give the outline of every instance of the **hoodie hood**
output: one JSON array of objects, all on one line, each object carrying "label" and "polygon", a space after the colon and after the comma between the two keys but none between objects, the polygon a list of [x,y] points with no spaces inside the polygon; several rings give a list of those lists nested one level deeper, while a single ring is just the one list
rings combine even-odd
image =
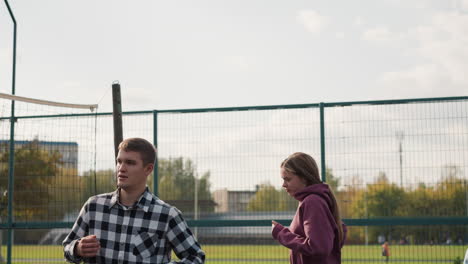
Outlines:
[{"label": "hoodie hood", "polygon": [[318,195],[324,199],[325,199],[330,208],[332,207],[332,200],[331,195],[332,195],[330,190],[328,184],[320,183],[319,184],[315,184],[304,187],[303,189],[295,193],[294,196],[295,199],[301,202],[308,196],[312,194]]},{"label": "hoodie hood", "polygon": [[[283,245],[290,249],[290,263],[295,264],[310,264],[314,263],[327,264],[337,264],[341,263],[341,248],[346,238],[346,228],[343,223],[339,223],[343,229],[343,238],[341,242],[339,240],[339,230],[334,217],[330,209],[333,200],[332,192],[327,184],[320,183],[304,187],[293,196],[300,201],[299,207],[288,229],[280,224],[275,225],[272,232],[273,237]],[[329,209],[324,203],[329,204]],[[319,195],[322,199],[316,197]]]}]

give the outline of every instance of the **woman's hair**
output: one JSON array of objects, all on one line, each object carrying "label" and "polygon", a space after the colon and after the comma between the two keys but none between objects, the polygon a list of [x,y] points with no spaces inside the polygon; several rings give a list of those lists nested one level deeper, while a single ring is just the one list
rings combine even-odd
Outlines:
[{"label": "woman's hair", "polygon": [[[317,184],[322,182],[320,178],[319,170],[316,162],[311,156],[305,153],[297,152],[292,154],[288,157],[281,163],[281,167],[287,172],[291,173],[298,176],[300,178],[305,182],[307,186]],[[341,244],[344,238],[342,223],[338,206],[336,199],[331,189],[330,190],[332,201],[332,205],[330,209],[334,217],[338,230],[339,240]]]}]

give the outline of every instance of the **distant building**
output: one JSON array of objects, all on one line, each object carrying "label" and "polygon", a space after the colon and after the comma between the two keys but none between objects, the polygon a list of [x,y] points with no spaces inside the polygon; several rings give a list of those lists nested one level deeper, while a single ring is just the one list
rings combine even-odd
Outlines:
[{"label": "distant building", "polygon": [[215,212],[219,213],[232,212],[243,212],[247,211],[247,206],[251,198],[255,195],[256,191],[233,191],[225,189],[217,190],[213,193],[214,200],[217,205],[215,207]]},{"label": "distant building", "polygon": [[[70,142],[48,141],[38,141],[36,140],[38,148],[51,152],[56,151],[61,154],[61,162],[63,162],[63,167],[72,168],[77,168],[78,164],[78,144],[75,142]],[[25,145],[33,143],[33,141],[18,140],[20,141],[15,141],[15,150],[24,147]],[[6,147],[9,143],[9,140],[0,140],[0,146],[0,152],[7,151]]]}]

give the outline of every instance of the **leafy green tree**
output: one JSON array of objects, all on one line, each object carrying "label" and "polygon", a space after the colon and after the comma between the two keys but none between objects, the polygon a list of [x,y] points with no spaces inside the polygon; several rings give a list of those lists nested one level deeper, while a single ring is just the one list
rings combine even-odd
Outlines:
[{"label": "leafy green tree", "polygon": [[[254,196],[249,202],[247,206],[247,211],[293,211],[297,209],[298,201],[292,197],[286,192],[281,188],[277,190],[276,188],[269,183],[264,183],[259,186],[258,190]],[[327,167],[326,172],[326,182],[330,187],[336,196],[338,194],[339,178],[335,177],[331,169]],[[338,203],[339,203],[338,195],[337,197]]]},{"label": "leafy green tree", "polygon": [[[380,172],[375,182],[371,184],[367,184],[365,189],[357,189],[351,202],[352,212],[353,218],[378,218],[404,216],[403,209],[406,200],[405,191],[395,184],[389,182],[388,178],[384,172]],[[375,238],[380,234],[385,234],[387,238],[390,234],[394,234],[395,230],[384,227],[369,227],[369,238]],[[361,242],[364,238],[364,233],[361,233],[362,238]]]},{"label": "leafy green tree", "polygon": [[213,212],[215,203],[212,198],[210,190],[210,171],[206,172],[197,178],[198,173],[197,173],[195,164],[189,159],[185,159],[181,157],[178,158],[160,159],[158,161],[159,192],[158,193],[160,198],[183,211],[194,211],[195,186],[197,186],[198,203],[200,211],[205,212]]},{"label": "leafy green tree", "polygon": [[350,183],[345,186],[337,195],[338,202],[340,207],[340,213],[342,218],[361,218],[358,210],[360,205],[357,204],[357,201],[361,199],[363,191],[365,191],[363,181],[358,175],[353,175],[350,180]]},{"label": "leafy green tree", "polygon": [[84,172],[81,178],[83,191],[82,192],[82,200],[86,200],[89,197],[98,194],[110,192],[114,191],[116,188],[115,169],[107,169],[105,170],[101,170],[95,171],[91,170]]},{"label": "leafy green tree", "polygon": [[[456,166],[451,165],[442,167],[441,180],[434,184],[419,183],[416,188],[402,188],[390,182],[384,172],[379,173],[374,183],[365,185],[358,176],[354,176],[350,183],[337,194],[344,200],[348,201],[348,207],[341,207],[344,218],[380,218],[403,217],[421,217],[464,216],[468,213],[466,207],[467,183],[460,168]],[[405,237],[415,243],[427,243],[432,240],[436,243],[438,239],[444,239],[441,234],[450,236],[454,240],[467,232],[464,226],[449,225],[436,228],[427,228],[427,226],[375,226],[369,227],[369,241],[374,242],[378,235],[382,234],[395,240]],[[365,235],[364,230],[357,228],[348,233],[348,241],[363,243]]]},{"label": "leafy green tree", "polygon": [[288,211],[295,210],[297,206],[297,201],[293,198],[288,195],[284,190],[277,190],[274,186],[269,183],[260,184],[255,195],[252,197],[247,206],[247,211]]},{"label": "leafy green tree", "polygon": [[[346,185],[340,193],[340,212],[342,218],[365,218],[365,211],[362,211],[362,200],[364,196],[364,192],[366,191],[365,186],[362,179],[359,175],[354,175],[351,177],[350,184]],[[354,228],[349,230],[347,237],[347,243],[361,243],[364,241],[365,233],[363,228]]]},{"label": "leafy green tree", "polygon": [[57,173],[48,186],[48,191],[51,198],[48,203],[48,212],[49,216],[53,216],[58,220],[62,220],[67,213],[79,211],[83,203],[82,194],[83,193],[82,180],[79,176],[76,168],[69,168],[59,167]]},{"label": "leafy green tree", "polygon": [[[405,216],[405,210],[404,210],[407,199],[406,194],[404,189],[392,182],[391,184],[384,172],[380,172],[375,183],[368,185],[366,203],[368,218],[397,217]],[[390,237],[397,238],[402,237],[402,233],[404,232],[404,227],[390,227],[392,228],[376,226],[369,228],[369,234],[371,238],[375,238],[380,234],[386,234],[386,238]]]},{"label": "leafy green tree", "polygon": [[441,207],[437,209],[440,209],[432,213],[436,216],[464,216],[468,215],[467,206],[467,180],[462,178],[462,173],[461,169],[457,166],[453,165],[447,165],[442,168],[442,179],[436,186],[434,196],[438,201],[439,199]]},{"label": "leafy green tree", "polygon": [[329,186],[334,195],[340,209],[340,214],[342,218],[348,214],[349,201],[350,197],[348,192],[342,188],[344,190],[340,190],[340,182],[340,178],[335,176],[332,169],[330,168],[326,168],[326,182]]},{"label": "leafy green tree", "polygon": [[391,217],[400,216],[404,215],[403,210],[406,200],[405,199],[405,190],[393,183],[390,183],[385,173],[381,172],[375,183],[368,185],[367,197],[366,204],[368,212],[368,216],[371,218],[382,217]]},{"label": "leafy green tree", "polygon": [[256,193],[250,200],[247,206],[247,211],[279,211],[279,204],[280,206],[279,199],[279,193],[274,186],[269,183],[265,183],[260,185]]},{"label": "leafy green tree", "polygon": [[[48,204],[53,198],[49,188],[58,174],[62,165],[61,158],[61,154],[57,151],[47,151],[40,147],[38,140],[35,140],[15,149],[14,180],[14,196],[13,200],[14,208],[13,214],[16,220],[22,221],[55,220],[50,217],[57,218],[48,214]],[[9,151],[0,154],[0,186],[8,186],[8,169]],[[7,196],[1,196],[1,202],[3,205],[7,203]],[[6,207],[2,206],[0,215],[5,216]]]},{"label": "leafy green tree", "polygon": [[[165,201],[175,206],[179,209],[185,212],[194,212],[195,182],[195,177],[197,174],[195,166],[191,160],[180,158],[171,159],[160,159],[158,162],[159,168],[158,172],[159,178],[159,191],[158,196]],[[86,200],[87,198],[96,194],[110,192],[116,190],[115,169],[108,169],[95,172],[91,170],[84,172],[81,178],[82,182],[82,200]],[[198,190],[199,210],[203,212],[213,212],[215,204],[211,197],[209,180],[210,172],[206,172],[197,180]],[[153,180],[151,176],[148,179],[148,186],[152,187]]]},{"label": "leafy green tree", "polygon": [[333,173],[333,170],[330,168],[326,168],[326,183],[328,184],[335,195],[339,193],[338,189],[340,182],[340,178],[336,177]]},{"label": "leafy green tree", "polygon": [[[462,176],[461,170],[458,166],[449,165],[442,168],[441,180],[435,184],[428,186],[421,182],[415,190],[406,190],[405,216],[410,217],[427,217],[466,216],[467,212],[466,205],[466,190],[467,182]],[[466,230],[462,227],[453,225],[454,226],[440,226],[440,228],[428,228],[424,226],[417,226],[409,227],[405,230],[407,234],[412,234],[410,235],[414,243],[426,243],[431,240],[436,240],[440,238],[440,234],[449,234],[454,239],[461,234],[465,234]]]},{"label": "leafy green tree", "polygon": [[[66,213],[70,211],[70,202],[75,200],[79,196],[80,188],[72,193],[68,188],[71,186],[80,186],[76,168],[72,168],[64,166],[61,154],[57,151],[47,150],[37,139],[28,143],[15,147],[14,159],[15,157],[14,169],[13,216],[15,221],[52,221],[61,220]],[[6,220],[8,199],[7,192],[9,168],[8,164],[9,156],[9,150],[5,143],[0,149],[5,150],[0,153],[0,186],[3,195],[0,196],[0,216]],[[38,239],[44,235],[45,230],[17,230],[14,243],[25,243],[26,239],[34,240]]]},{"label": "leafy green tree", "polygon": [[279,202],[278,211],[296,211],[297,207],[299,202],[294,198],[289,195],[285,190],[281,189],[278,190],[279,194]]}]

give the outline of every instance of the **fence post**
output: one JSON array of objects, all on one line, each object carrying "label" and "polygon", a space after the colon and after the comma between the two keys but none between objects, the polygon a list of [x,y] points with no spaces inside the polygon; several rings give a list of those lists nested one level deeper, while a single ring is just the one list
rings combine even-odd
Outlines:
[{"label": "fence post", "polygon": [[[4,259],[1,253],[2,241],[3,231],[4,230],[0,229],[0,263],[4,263],[5,260]],[[1,217],[0,220],[1,222]]]},{"label": "fence post", "polygon": [[[14,187],[13,183],[14,167],[14,126],[16,119],[14,115],[15,105],[15,101],[12,99],[11,104],[10,134],[9,158],[8,195],[8,217],[7,221],[8,225],[7,257],[7,263],[11,263],[12,250],[13,238],[13,199],[13,191]],[[7,0],[4,0],[14,25],[13,32],[13,58],[12,81],[12,95],[15,95],[16,67],[16,61],[17,25],[16,20],[13,13]],[[0,252],[0,259],[2,258]]]},{"label": "fence post", "polygon": [[326,183],[326,169],[325,150],[325,130],[324,111],[324,104],[322,101],[320,104],[319,102],[320,112],[320,136],[321,156],[321,169],[322,181]]},{"label": "fence post", "polygon": [[153,173],[153,192],[157,197],[158,193],[158,181],[159,177],[158,172],[158,136],[157,132],[158,128],[158,112],[157,110],[153,110],[153,139],[154,145],[156,149],[156,156]]}]

